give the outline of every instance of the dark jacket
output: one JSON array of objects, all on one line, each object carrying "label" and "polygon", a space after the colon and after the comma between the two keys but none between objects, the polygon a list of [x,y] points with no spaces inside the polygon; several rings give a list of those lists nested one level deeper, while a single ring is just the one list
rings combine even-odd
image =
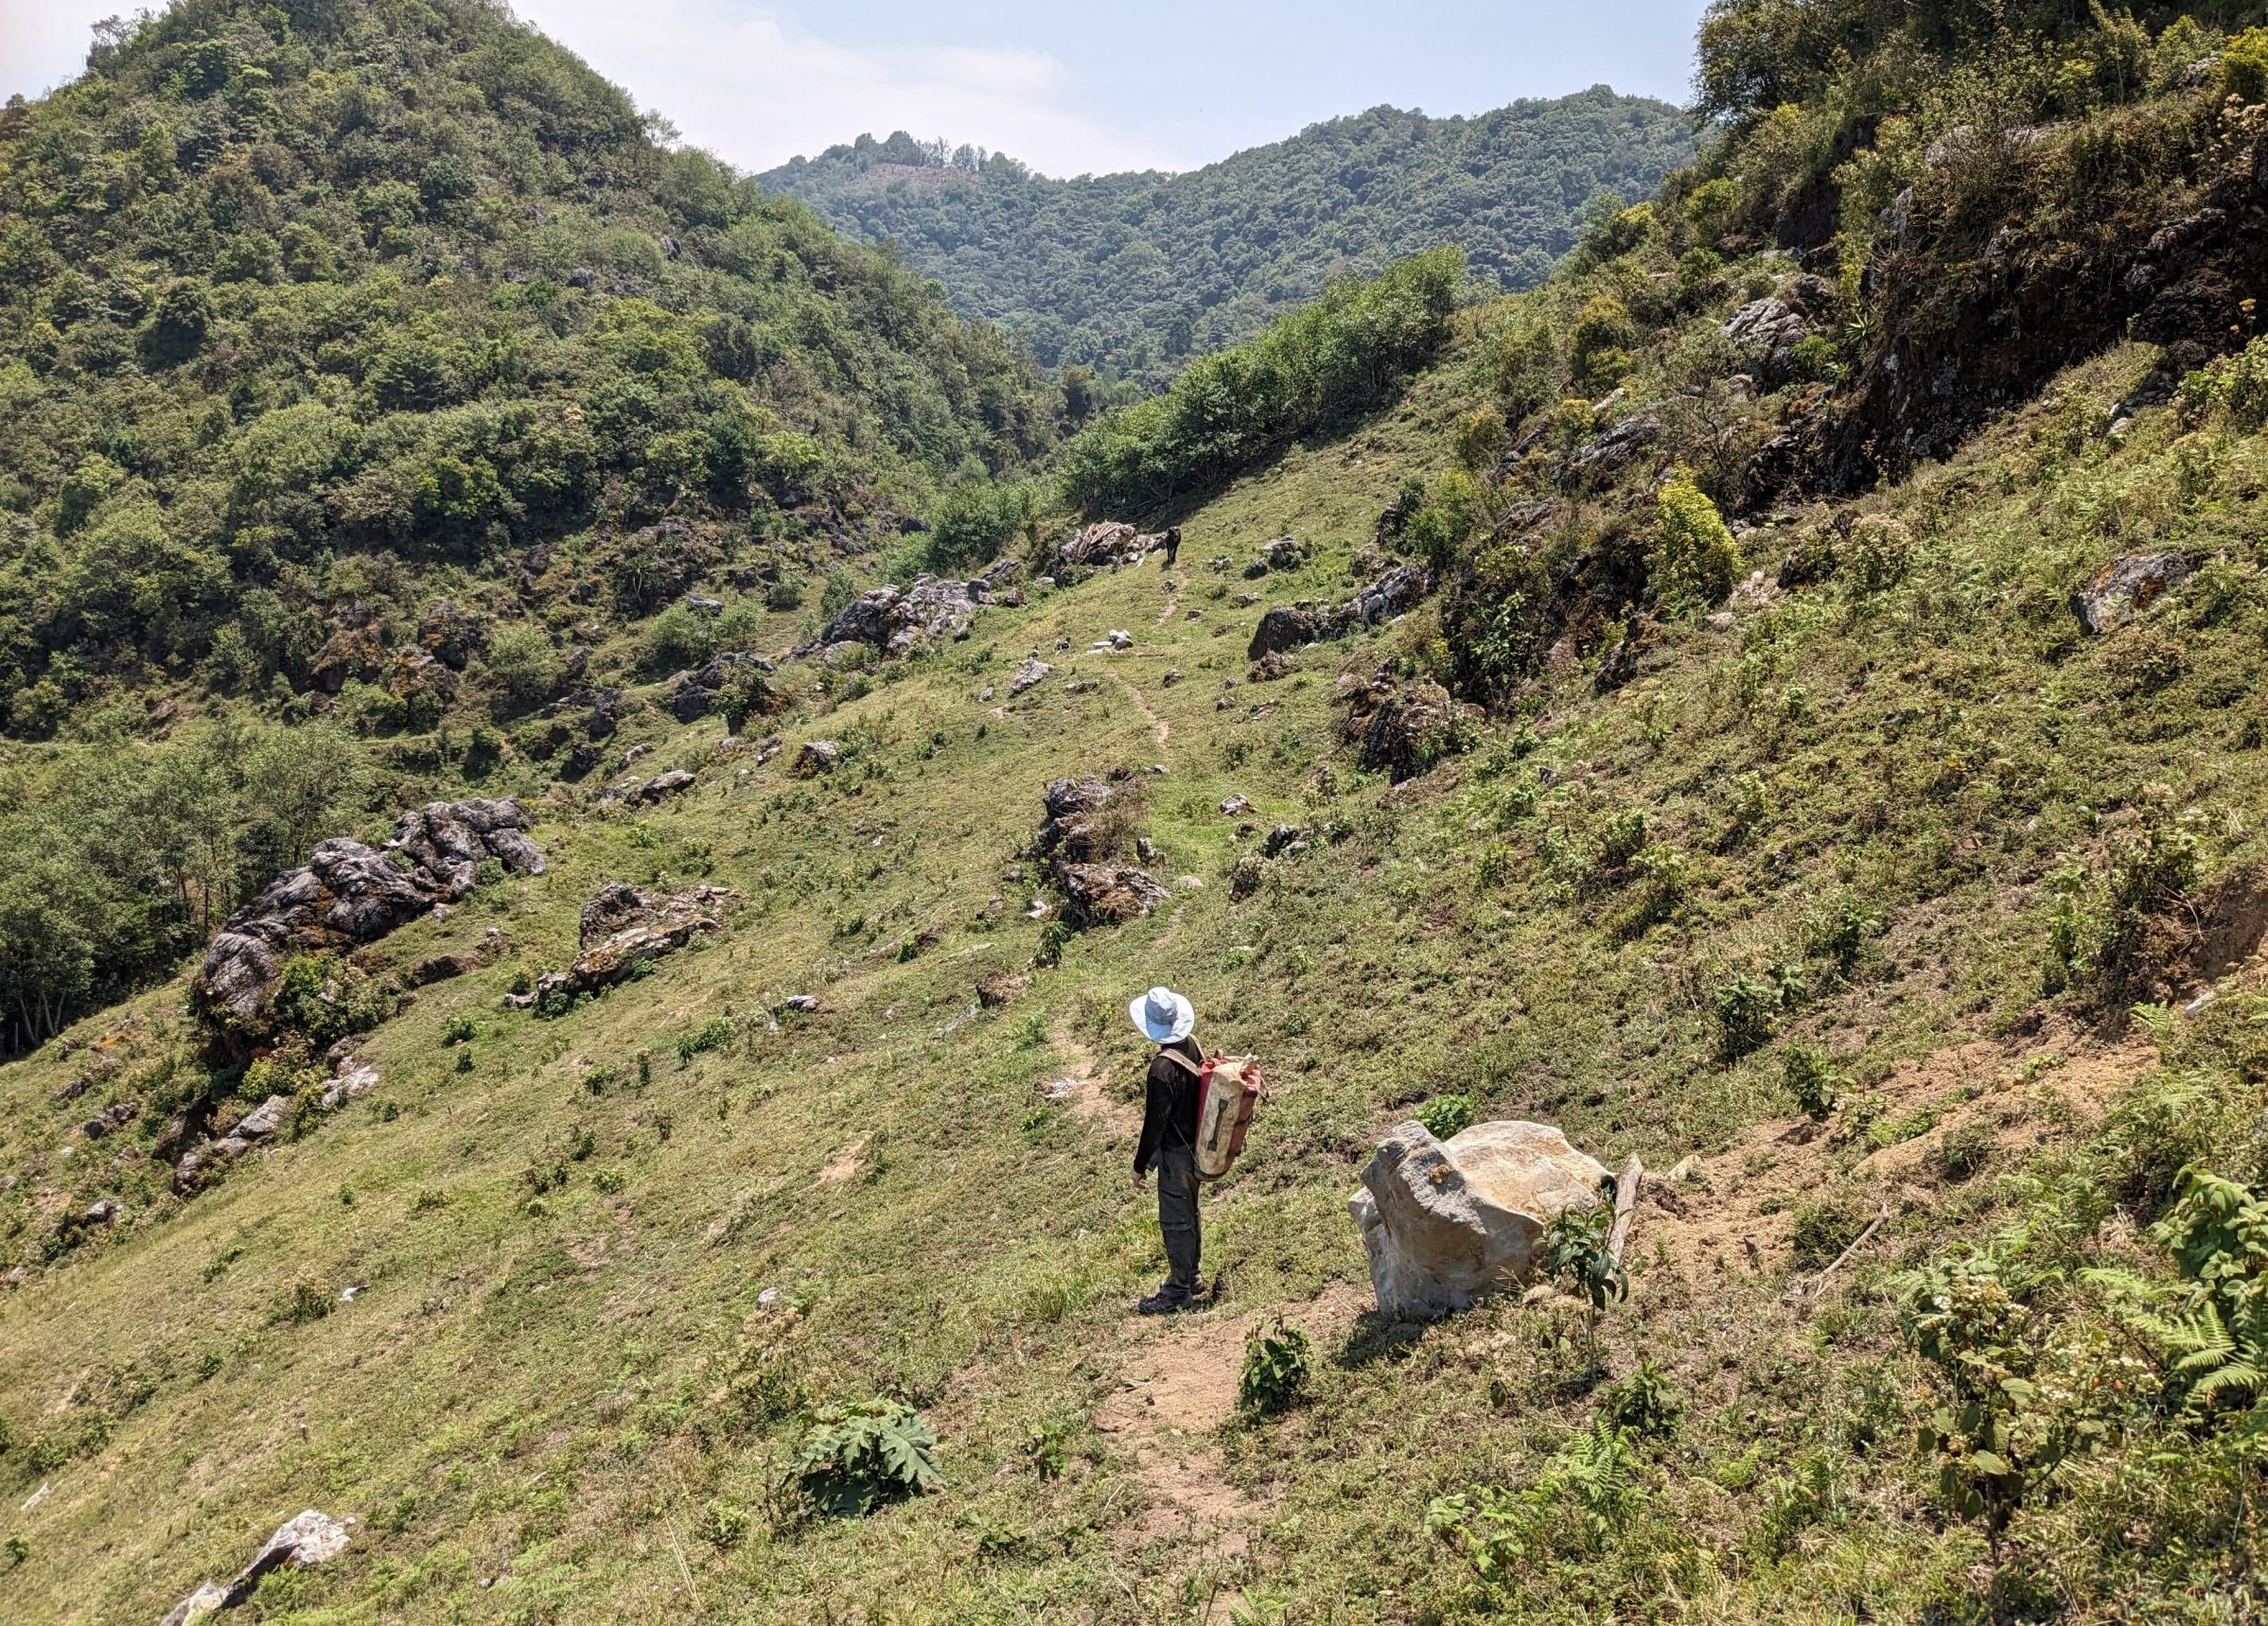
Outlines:
[{"label": "dark jacket", "polygon": [[[1162,1050],[1151,1062],[1147,1073],[1145,1114],[1133,1169],[1138,1175],[1148,1172],[1158,1153],[1169,1147],[1194,1147],[1200,1096],[1198,1069],[1204,1064],[1204,1052],[1191,1037]],[[1184,1068],[1164,1053],[1169,1047],[1192,1064]]]}]

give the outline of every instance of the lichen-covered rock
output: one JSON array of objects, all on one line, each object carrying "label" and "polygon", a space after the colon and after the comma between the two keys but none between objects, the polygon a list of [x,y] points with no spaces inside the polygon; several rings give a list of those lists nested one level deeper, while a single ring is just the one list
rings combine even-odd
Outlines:
[{"label": "lichen-covered rock", "polygon": [[705,884],[659,900],[621,883],[607,883],[585,908],[580,920],[580,951],[568,970],[542,974],[528,992],[507,996],[506,1004],[550,1015],[563,1014],[578,996],[596,993],[630,976],[641,962],[653,963],[681,949],[696,935],[717,930],[724,911],[740,897],[731,889]]},{"label": "lichen-covered rock", "polygon": [[1365,1245],[1379,1308],[1389,1315],[1431,1317],[1468,1307],[1485,1294],[1525,1282],[1535,1272],[1539,1240],[1550,1221],[1565,1209],[1597,1204],[1609,1174],[1604,1165],[1572,1146],[1555,1127],[1521,1121],[1495,1121],[1472,1126],[1444,1143],[1413,1120],[1396,1126],[1381,1141],[1347,1205]]},{"label": "lichen-covered rock", "polygon": [[1168,900],[1169,893],[1157,880],[1139,868],[1125,865],[1065,864],[1057,865],[1053,873],[1064,895],[1063,921],[1076,931],[1101,925],[1121,925],[1147,914]]},{"label": "lichen-covered rock", "polygon": [[1459,705],[1438,685],[1424,681],[1403,682],[1383,670],[1367,680],[1352,673],[1341,679],[1334,695],[1346,708],[1340,729],[1343,740],[1358,746],[1358,763],[1367,772],[1386,772],[1396,783],[1426,772],[1444,757],[1465,748],[1468,739]]},{"label": "lichen-covered rock", "polygon": [[431,803],[401,815],[394,837],[383,851],[345,837],[317,843],[308,865],[281,874],[255,900],[231,917],[213,939],[191,988],[191,1006],[224,1049],[242,1055],[269,1037],[269,1017],[286,962],[295,954],[373,942],[439,903],[454,901],[472,891],[481,860],[493,858],[519,874],[542,874],[547,862],[523,829],[524,813],[516,799]]},{"label": "lichen-covered rock", "polygon": [[2163,593],[2186,580],[2192,572],[2188,559],[2177,552],[2123,554],[2103,567],[2074,595],[2073,608],[2086,632],[2101,635],[2125,625]]}]

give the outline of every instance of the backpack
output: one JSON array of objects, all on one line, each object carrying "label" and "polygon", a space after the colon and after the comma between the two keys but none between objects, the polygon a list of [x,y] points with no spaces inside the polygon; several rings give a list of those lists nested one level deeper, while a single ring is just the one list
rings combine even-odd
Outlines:
[{"label": "backpack", "polygon": [[1176,1051],[1168,1046],[1160,1051],[1199,1079],[1199,1099],[1193,1161],[1200,1178],[1218,1179],[1225,1176],[1243,1148],[1248,1127],[1266,1090],[1255,1057],[1212,1056],[1200,1067],[1194,1066]]}]

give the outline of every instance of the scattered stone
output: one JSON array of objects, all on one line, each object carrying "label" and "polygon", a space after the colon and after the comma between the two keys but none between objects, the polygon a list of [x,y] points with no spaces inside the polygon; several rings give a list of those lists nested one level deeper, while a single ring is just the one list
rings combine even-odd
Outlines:
[{"label": "scattered stone", "polygon": [[2074,596],[2074,610],[2083,628],[2092,635],[2101,635],[2129,624],[2136,615],[2165,592],[2183,583],[2192,572],[2189,563],[2181,553],[2163,552],[2122,555],[2098,570]]},{"label": "scattered stone", "polygon": [[477,953],[460,951],[432,955],[417,963],[407,975],[412,987],[421,987],[466,974],[481,968],[484,962]]},{"label": "scattered stone", "polygon": [[286,961],[294,954],[372,942],[440,903],[461,899],[473,889],[479,863],[492,857],[516,873],[539,876],[548,867],[544,856],[523,830],[524,813],[517,799],[433,803],[403,814],[383,852],[346,837],[318,842],[308,865],[280,875],[253,901],[230,917],[211,944],[191,988],[192,1010],[235,1055],[249,1054],[269,1033],[269,1015]]},{"label": "scattered stone", "polygon": [[994,699],[995,691],[993,687],[989,685],[981,688],[976,696],[977,703],[981,705],[988,705]]},{"label": "scattered stone", "polygon": [[129,1100],[115,1103],[80,1125],[81,1133],[89,1140],[98,1140],[135,1119],[143,1110],[140,1102]]},{"label": "scattered stone", "polygon": [[619,769],[624,772],[644,757],[652,753],[655,747],[649,743],[641,743],[631,746],[623,756],[619,764]]},{"label": "scattered stone", "polygon": [[1248,672],[1248,681],[1257,683],[1279,680],[1290,673],[1293,668],[1291,658],[1281,652],[1270,651],[1253,662]]},{"label": "scattered stone", "polygon": [[818,996],[809,994],[800,994],[787,997],[782,1005],[782,1011],[815,1015],[820,1008],[820,1002]]},{"label": "scattered stone", "polygon": [[1009,687],[1009,694],[1011,699],[1043,682],[1050,675],[1053,670],[1049,663],[1039,659],[1035,656],[1021,664],[1012,675]]},{"label": "scattered stone", "polygon": [[841,761],[841,747],[836,742],[825,740],[805,742],[793,762],[793,770],[799,778],[813,778],[832,772]]},{"label": "scattered stone", "polygon": [[1067,864],[1058,866],[1057,879],[1064,897],[1063,918],[1074,930],[1084,930],[1097,925],[1119,925],[1148,914],[1170,896],[1166,887],[1141,869],[1121,865]]},{"label": "scattered stone", "polygon": [[1239,816],[1250,812],[1253,806],[1243,795],[1233,795],[1220,803],[1220,812],[1226,816]]},{"label": "scattered stone", "polygon": [[695,776],[686,769],[673,769],[648,779],[628,793],[624,800],[635,806],[652,806],[692,788],[695,781]]},{"label": "scattered stone", "polygon": [[1310,832],[1305,828],[1280,824],[1272,829],[1264,839],[1262,853],[1263,857],[1273,859],[1305,850],[1309,845]]},{"label": "scattered stone", "polygon": [[1340,606],[1324,607],[1311,603],[1274,606],[1265,612],[1248,645],[1248,658],[1257,660],[1272,652],[1286,653],[1308,644],[1343,637],[1359,627],[1372,627],[1407,612],[1432,591],[1435,581],[1431,570],[1422,565],[1407,564],[1392,568]]},{"label": "scattered stone", "polygon": [[1610,1178],[1603,1164],[1570,1146],[1560,1129],[1521,1121],[1493,1121],[1470,1127],[1444,1143],[1413,1120],[1390,1129],[1362,1176],[1363,1186],[1347,1202],[1366,1248],[1379,1310],[1389,1315],[1424,1319],[1468,1307],[1482,1295],[1526,1282],[1536,1269],[1539,1239],[1550,1221],[1568,1207],[1589,1207],[1601,1200],[1600,1186]]},{"label": "scattered stone", "polygon": [[1169,669],[1160,676],[1160,685],[1164,688],[1171,688],[1183,680],[1184,673],[1179,669]]},{"label": "scattered stone", "polygon": [[105,1198],[97,1201],[87,1207],[79,1217],[81,1227],[90,1228],[110,1224],[116,1220],[121,1211],[120,1206],[115,1200]]},{"label": "scattered stone", "polygon": [[320,1106],[326,1111],[333,1110],[366,1093],[381,1080],[375,1065],[352,1056],[343,1058],[336,1065],[333,1075],[325,1085],[320,1098]]},{"label": "scattered stone", "polygon": [[672,675],[668,708],[677,721],[690,723],[714,711],[727,689],[738,686],[744,691],[743,701],[753,710],[771,710],[778,702],[765,679],[777,670],[772,660],[745,651],[727,651],[714,656],[699,669],[682,671]]},{"label": "scattered stone", "polygon": [[725,606],[721,601],[712,597],[695,592],[686,594],[681,602],[686,608],[701,615],[712,616],[720,615]]},{"label": "scattered stone", "polygon": [[1130,650],[1134,641],[1130,633],[1122,629],[1111,629],[1093,645],[1093,651],[1099,653]]}]

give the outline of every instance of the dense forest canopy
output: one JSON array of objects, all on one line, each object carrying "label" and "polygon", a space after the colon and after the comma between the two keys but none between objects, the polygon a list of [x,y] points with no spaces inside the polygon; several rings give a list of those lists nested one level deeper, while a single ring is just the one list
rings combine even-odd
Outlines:
[{"label": "dense forest canopy", "polygon": [[1523,100],[1475,117],[1438,118],[1388,107],[1316,125],[1292,137],[1185,174],[1135,173],[1052,180],[1006,156],[917,141],[901,131],[883,142],[869,136],[758,176],[765,187],[806,199],[844,231],[894,245],[911,266],[939,280],[962,314],[998,322],[1026,337],[1044,364],[1091,366],[1156,382],[1196,356],[1246,338],[1339,276],[1375,274],[1396,260],[1443,245],[1463,249],[1475,274],[1498,288],[1537,284],[1574,242],[1586,206],[1602,194],[1643,197],[1691,152],[1690,124],[1674,107],[1597,88],[1554,100]]}]

